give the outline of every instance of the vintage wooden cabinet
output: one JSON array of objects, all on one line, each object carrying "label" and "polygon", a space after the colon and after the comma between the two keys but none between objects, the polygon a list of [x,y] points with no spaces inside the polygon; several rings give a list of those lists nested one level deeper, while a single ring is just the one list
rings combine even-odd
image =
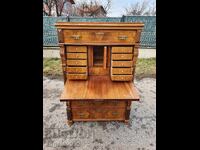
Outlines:
[{"label": "vintage wooden cabinet", "polygon": [[71,22],[57,22],[55,26],[57,27],[60,50],[64,80],[64,89],[60,99],[61,102],[66,102],[66,107],[68,122],[69,126],[75,121],[123,121],[128,124],[132,101],[139,101],[139,96],[137,90],[134,85],[134,76],[140,41],[141,32],[144,24],[140,23],[113,23],[83,22],[79,23]]}]

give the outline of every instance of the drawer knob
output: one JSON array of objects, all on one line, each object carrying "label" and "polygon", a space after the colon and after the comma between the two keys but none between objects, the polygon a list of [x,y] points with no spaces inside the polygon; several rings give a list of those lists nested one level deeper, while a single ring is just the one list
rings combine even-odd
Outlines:
[{"label": "drawer knob", "polygon": [[118,36],[118,39],[121,40],[125,40],[129,37],[125,36]]}]

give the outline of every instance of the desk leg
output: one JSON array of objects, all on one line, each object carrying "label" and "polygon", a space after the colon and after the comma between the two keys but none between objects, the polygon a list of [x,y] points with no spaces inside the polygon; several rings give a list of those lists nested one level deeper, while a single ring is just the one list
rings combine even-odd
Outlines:
[{"label": "desk leg", "polygon": [[70,102],[66,102],[66,105],[67,109],[66,107],[68,121],[67,122],[68,125],[71,126],[73,124],[72,117],[71,109]]},{"label": "desk leg", "polygon": [[125,124],[129,125],[127,124],[129,124],[129,119],[131,107],[131,101],[127,101],[127,104],[125,118],[125,122],[124,120]]}]

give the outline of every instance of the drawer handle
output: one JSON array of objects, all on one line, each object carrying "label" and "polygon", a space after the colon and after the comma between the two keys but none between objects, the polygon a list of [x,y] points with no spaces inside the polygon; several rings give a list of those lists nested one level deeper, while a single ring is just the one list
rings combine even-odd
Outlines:
[{"label": "drawer handle", "polygon": [[97,32],[94,34],[99,35],[104,35],[104,33],[102,32]]},{"label": "drawer handle", "polygon": [[[76,40],[79,40],[80,39],[80,35],[72,35],[71,37]],[[77,49],[76,48],[76,50],[77,50]]]},{"label": "drawer handle", "polygon": [[116,112],[112,112],[112,115],[116,116],[117,115],[120,113]]},{"label": "drawer handle", "polygon": [[79,113],[79,115],[81,118],[86,116],[85,115],[84,113],[83,113]]},{"label": "drawer handle", "polygon": [[125,40],[129,37],[125,36],[118,36],[118,39],[121,40]]}]

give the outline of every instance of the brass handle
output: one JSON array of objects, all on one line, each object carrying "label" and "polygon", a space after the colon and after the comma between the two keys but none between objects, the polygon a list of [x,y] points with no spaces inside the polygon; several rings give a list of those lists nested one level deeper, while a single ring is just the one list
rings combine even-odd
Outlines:
[{"label": "brass handle", "polygon": [[112,112],[112,115],[116,116],[117,115],[120,113],[116,112]]},{"label": "brass handle", "polygon": [[118,36],[118,39],[123,40],[125,40],[129,37],[125,36]]},{"label": "brass handle", "polygon": [[104,33],[102,32],[97,32],[94,34],[99,35],[104,35]]},{"label": "brass handle", "polygon": [[81,117],[85,117],[85,114],[83,113],[79,113],[80,118]]},{"label": "brass handle", "polygon": [[80,39],[80,35],[72,35],[71,37],[76,40],[79,40]]}]

